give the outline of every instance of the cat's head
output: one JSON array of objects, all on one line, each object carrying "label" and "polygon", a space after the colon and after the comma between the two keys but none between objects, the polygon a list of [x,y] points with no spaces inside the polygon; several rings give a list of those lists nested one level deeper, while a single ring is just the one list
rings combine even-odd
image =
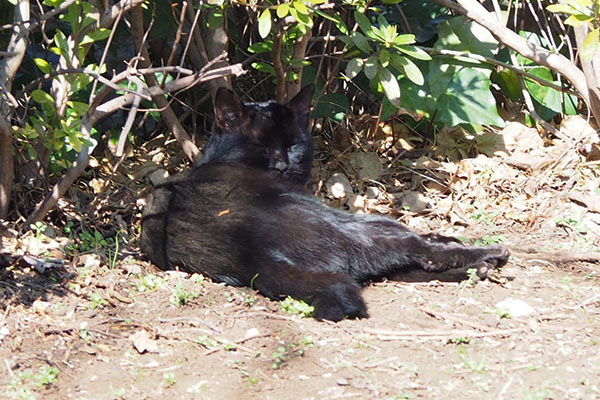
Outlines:
[{"label": "cat's head", "polygon": [[312,139],[308,131],[312,93],[315,88],[312,84],[302,90],[291,100],[284,104],[273,101],[243,104],[232,92],[223,88],[219,89],[215,98],[215,121],[212,134],[204,149],[204,156],[199,163],[219,162],[238,163],[251,165],[265,169],[284,180],[304,185],[309,178],[312,164],[313,150]]}]

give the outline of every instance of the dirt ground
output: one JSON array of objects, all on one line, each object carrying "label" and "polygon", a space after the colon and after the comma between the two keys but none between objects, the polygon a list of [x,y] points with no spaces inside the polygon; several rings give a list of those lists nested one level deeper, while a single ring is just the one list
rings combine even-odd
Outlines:
[{"label": "dirt ground", "polygon": [[[43,273],[28,267],[1,269],[0,289],[5,311],[0,316],[1,365],[0,398],[17,399],[351,399],[600,399],[600,291],[597,255],[540,248],[541,240],[557,249],[569,248],[569,238],[557,231],[550,237],[536,237],[529,234],[504,232],[508,246],[514,254],[498,282],[468,280],[444,282],[435,277],[411,273],[394,280],[372,283],[364,291],[371,318],[330,323],[286,313],[279,302],[270,301],[246,288],[235,288],[211,282],[197,275],[158,271],[150,265],[131,257],[116,263],[113,268],[98,266],[94,256],[81,257],[67,266],[48,269]],[[498,303],[508,299],[523,301],[516,308]]]},{"label": "dirt ground", "polygon": [[[392,168],[388,173],[374,152],[330,151],[315,167],[316,194],[324,188],[337,207],[345,197],[349,210],[386,213],[420,232],[435,232],[490,244],[503,242],[513,254],[497,280],[481,281],[464,276],[447,277],[410,273],[367,285],[364,292],[371,318],[330,323],[302,317],[280,302],[270,301],[248,288],[235,288],[211,282],[198,275],[159,271],[136,255],[115,258],[115,248],[100,234],[74,230],[76,225],[38,226],[23,236],[5,234],[0,223],[0,371],[0,399],[307,399],[600,399],[600,142],[596,131],[580,118],[570,118],[561,127],[574,141],[543,140],[535,129],[511,122],[501,133],[481,136],[480,146],[502,139],[502,151],[453,162],[441,162],[426,158],[387,161]],[[151,185],[139,171],[139,160],[123,165],[130,173],[103,179],[99,171],[91,185],[100,201],[94,206],[109,227],[118,226],[135,249],[140,207],[134,207]],[[82,222],[77,215],[67,215],[68,207],[90,213],[90,194],[73,191],[61,211],[65,220]]]}]

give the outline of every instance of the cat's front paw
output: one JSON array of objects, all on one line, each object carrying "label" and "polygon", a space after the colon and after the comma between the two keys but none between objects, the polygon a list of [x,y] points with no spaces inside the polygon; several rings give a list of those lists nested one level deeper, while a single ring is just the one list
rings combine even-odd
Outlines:
[{"label": "cat's front paw", "polygon": [[510,251],[503,245],[494,245],[490,246],[486,246],[479,249],[483,252],[483,256],[476,262],[468,267],[477,269],[477,274],[481,279],[485,279],[494,274],[495,270],[505,265],[510,257]]},{"label": "cat's front paw", "polygon": [[324,290],[313,299],[312,304],[315,308],[313,315],[316,319],[323,320],[338,321],[347,318],[368,318],[367,307],[362,297],[360,286],[353,284],[337,283]]}]

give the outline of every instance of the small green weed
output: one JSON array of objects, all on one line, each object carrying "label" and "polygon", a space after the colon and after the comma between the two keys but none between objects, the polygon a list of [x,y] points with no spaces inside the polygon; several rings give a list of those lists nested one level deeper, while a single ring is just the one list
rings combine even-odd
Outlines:
[{"label": "small green weed", "polygon": [[39,221],[34,224],[31,224],[30,227],[35,233],[36,239],[40,239],[42,234],[47,230],[47,225],[42,222]]},{"label": "small green weed", "polygon": [[37,381],[36,386],[41,389],[42,387],[50,385],[56,382],[59,374],[59,368],[46,366],[34,377]]},{"label": "small green weed", "polygon": [[309,305],[301,300],[297,300],[289,296],[280,303],[283,311],[287,313],[296,315],[302,318],[311,316],[314,311],[314,307]]},{"label": "small green weed", "polygon": [[274,361],[273,361],[272,365],[273,369],[278,369],[283,362],[287,359],[287,355],[286,348],[283,346],[279,346],[273,354]]},{"label": "small green weed", "polygon": [[480,210],[476,210],[472,215],[472,218],[476,221],[487,224],[489,225],[493,223],[494,218],[496,218],[499,214],[499,212],[494,212],[488,213],[484,211]]},{"label": "small green weed", "polygon": [[118,388],[111,391],[111,398],[121,399],[125,399],[127,394],[127,390],[124,388]]},{"label": "small green weed", "polygon": [[121,232],[121,230],[118,230],[115,236],[114,243],[114,248],[115,246],[114,253],[109,247],[108,250],[109,268],[111,271],[115,269],[119,248],[119,235]]},{"label": "small green weed", "polygon": [[34,385],[38,390],[51,385],[57,381],[59,373],[59,371],[56,367],[44,366],[35,374],[31,371],[25,371],[20,373],[8,383],[5,393],[9,399],[28,400],[35,400],[36,397],[32,389]]},{"label": "small green weed", "polygon": [[176,384],[176,377],[174,373],[170,372],[171,373],[165,373],[163,376],[167,385],[170,386],[172,386]]},{"label": "small green weed", "polygon": [[202,335],[195,340],[195,342],[209,349],[216,347],[217,343],[217,342],[208,336],[206,335]]},{"label": "small green weed", "polygon": [[221,342],[224,344],[224,350],[227,351],[236,351],[237,349],[237,347],[235,343],[228,342],[224,341]]},{"label": "small green weed", "polygon": [[561,227],[570,228],[580,233],[581,234],[587,234],[588,230],[587,226],[581,221],[578,220],[571,217],[569,218],[559,218],[555,220],[556,225]]},{"label": "small green weed", "polygon": [[574,287],[574,285],[571,278],[567,277],[566,276],[563,280],[563,282],[565,285],[565,289],[568,291],[573,291]]},{"label": "small green weed", "polygon": [[448,341],[448,343],[455,344],[469,344],[471,340],[469,337],[456,337],[458,338],[453,338]]},{"label": "small green weed", "polygon": [[467,271],[467,280],[462,281],[460,285],[461,285],[461,287],[469,286],[473,287],[476,286],[479,281],[479,279],[477,275],[477,269],[475,268],[469,268]]},{"label": "small green weed", "polygon": [[249,373],[246,378],[250,386],[253,386],[259,383],[259,377],[257,373],[250,375]]},{"label": "small green weed", "polygon": [[468,351],[466,347],[462,346],[458,349],[458,355],[460,360],[470,369],[474,372],[479,373],[483,373],[486,368],[486,364],[485,353],[481,356],[480,360],[475,360],[472,355]]},{"label": "small green weed", "polygon": [[86,343],[90,343],[89,342],[93,335],[93,333],[90,333],[85,327],[81,327],[83,328],[80,328],[79,333],[80,338]]},{"label": "small green weed", "polygon": [[272,365],[273,369],[278,369],[282,363],[289,359],[292,355],[296,355],[303,356],[306,350],[314,345],[314,339],[310,336],[306,336],[300,341],[296,344],[289,344],[286,349],[285,345],[278,346],[276,350],[273,354],[274,359]]},{"label": "small green weed", "polygon": [[104,299],[100,294],[96,292],[91,292],[88,296],[91,302],[91,309],[95,310],[103,307],[110,304],[109,303],[106,299]]},{"label": "small green weed", "polygon": [[105,239],[99,231],[95,230],[92,234],[88,231],[85,231],[79,234],[80,240],[81,240],[80,247],[81,252],[87,253],[88,252],[93,252],[105,247],[107,247],[112,239]]},{"label": "small green weed", "polygon": [[236,291],[227,293],[225,295],[228,302],[234,302],[240,304],[246,304],[251,307],[255,304],[256,300],[254,293],[245,293],[242,288],[240,291]]},{"label": "small green weed", "polygon": [[550,391],[546,388],[538,389],[531,388],[527,388],[524,395],[523,399],[526,400],[544,400],[550,398],[552,398]]},{"label": "small green weed", "polygon": [[474,241],[474,245],[478,246],[482,246],[498,244],[503,243],[507,241],[506,237],[503,235],[485,235],[482,237]]},{"label": "small green weed", "polygon": [[191,292],[183,288],[181,283],[178,283],[174,289],[173,294],[171,298],[171,302],[175,307],[179,307],[187,304],[192,299],[199,297],[199,294],[195,292]]},{"label": "small green weed", "polygon": [[141,275],[141,273],[138,277],[139,281],[135,285],[139,292],[151,291],[156,290],[165,286],[165,282],[164,278],[157,276],[153,274]]},{"label": "small green weed", "polygon": [[63,228],[63,232],[68,235],[69,238],[72,238],[72,235],[74,226],[74,222],[72,221],[67,221],[66,225]]},{"label": "small green weed", "polygon": [[415,395],[411,393],[405,393],[397,395],[393,395],[383,398],[386,400],[408,400],[416,398],[416,395]]},{"label": "small green weed", "polygon": [[35,400],[36,397],[32,390],[27,386],[30,384],[30,380],[33,375],[32,371],[26,371],[20,373],[16,376],[8,383],[5,393],[9,399],[30,400]]}]

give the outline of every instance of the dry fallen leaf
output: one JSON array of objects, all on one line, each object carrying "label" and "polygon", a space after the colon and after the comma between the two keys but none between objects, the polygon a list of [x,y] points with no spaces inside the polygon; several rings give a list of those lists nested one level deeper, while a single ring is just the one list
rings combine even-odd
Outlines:
[{"label": "dry fallen leaf", "polygon": [[365,153],[361,152],[357,152],[349,154],[350,165],[357,171],[359,180],[376,180],[380,177],[382,172],[381,159],[375,152],[369,152]]},{"label": "dry fallen leaf", "polygon": [[152,353],[158,353],[159,349],[156,341],[152,340],[146,330],[141,330],[129,336],[133,345],[137,351],[141,354],[145,352]]},{"label": "dry fallen leaf", "polygon": [[337,199],[343,198],[348,196],[353,193],[353,190],[349,180],[344,174],[340,173],[335,173],[327,180],[325,185],[329,195]]}]

